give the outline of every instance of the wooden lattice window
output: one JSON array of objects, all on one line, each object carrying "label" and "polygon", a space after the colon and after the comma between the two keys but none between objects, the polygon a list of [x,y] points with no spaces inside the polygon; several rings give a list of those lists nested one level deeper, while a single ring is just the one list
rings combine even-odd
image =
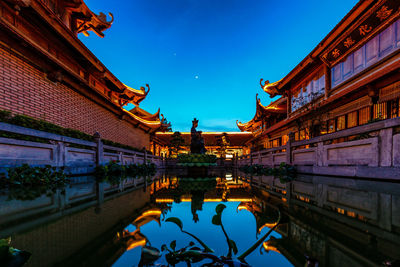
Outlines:
[{"label": "wooden lattice window", "polygon": [[352,112],[351,112],[347,114],[347,128],[349,128],[357,126],[358,119],[357,121],[358,112],[356,111]]},{"label": "wooden lattice window", "polygon": [[343,116],[339,116],[337,119],[337,125],[336,130],[338,131],[342,130],[346,128],[346,117],[344,114]]},{"label": "wooden lattice window", "polygon": [[366,107],[361,109],[360,108],[359,113],[358,124],[361,125],[368,123],[368,122],[370,119],[370,107]]},{"label": "wooden lattice window", "polygon": [[382,119],[387,119],[387,102],[383,102],[383,103],[374,104],[373,107],[373,119],[379,119],[384,120]]}]

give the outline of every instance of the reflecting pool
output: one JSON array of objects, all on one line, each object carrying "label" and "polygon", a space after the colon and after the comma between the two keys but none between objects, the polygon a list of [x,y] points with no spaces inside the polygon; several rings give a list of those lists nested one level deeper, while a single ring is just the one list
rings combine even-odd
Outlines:
[{"label": "reflecting pool", "polygon": [[220,172],[209,178],[182,178],[172,173],[159,173],[153,177],[131,178],[118,185],[96,183],[93,177],[74,177],[65,192],[58,191],[51,195],[40,195],[31,200],[21,200],[5,191],[0,194],[0,238],[11,237],[11,246],[30,254],[25,266],[169,266],[250,266],[398,266],[400,257],[400,184],[387,181],[377,181],[301,175],[291,182],[284,183],[271,176],[250,176],[239,173]]}]

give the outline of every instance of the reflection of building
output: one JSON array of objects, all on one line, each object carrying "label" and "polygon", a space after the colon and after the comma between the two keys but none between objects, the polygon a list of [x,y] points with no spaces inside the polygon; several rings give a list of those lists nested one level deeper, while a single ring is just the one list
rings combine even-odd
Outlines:
[{"label": "reflection of building", "polygon": [[[225,137],[223,132],[203,132],[202,135],[204,139],[205,144],[207,151],[207,153],[211,153],[220,156],[221,152],[221,146],[224,146],[224,151],[227,158],[232,157],[236,154],[241,155],[246,154],[249,152],[245,146],[246,142],[251,139],[252,135],[250,132],[227,132]],[[169,155],[169,151],[168,146],[170,144],[173,133],[168,132],[162,133],[156,132],[155,139],[157,140],[156,149],[161,153],[165,155]],[[190,153],[190,144],[191,132],[182,132],[181,135],[184,141],[184,145],[182,147],[181,153]]]},{"label": "reflection of building", "polygon": [[157,113],[149,117],[145,112],[127,111],[123,107],[130,103],[137,106],[146,98],[150,88],[134,89],[120,82],[78,38],[79,33],[87,35],[91,32],[104,38],[104,31],[110,28],[114,19],[111,13],[109,20],[104,13],[96,14],[81,0],[33,0],[29,1],[15,0],[0,1],[0,25],[1,29],[0,42],[0,87],[7,89],[0,91],[0,95],[5,101],[1,104],[0,109],[5,109],[17,114],[24,114],[39,119],[43,119],[63,127],[76,129],[91,135],[96,132],[100,133],[102,138],[139,148],[149,147],[151,133],[165,126]]},{"label": "reflection of building", "polygon": [[[246,123],[238,123],[238,127],[243,131],[251,131],[255,137],[247,143],[255,150],[268,149],[283,146],[288,142],[290,132],[294,134],[294,141],[308,140],[318,136],[334,133],[331,139],[326,138],[324,145],[341,143],[354,140],[355,143],[348,143],[355,155],[336,159],[336,163],[350,161],[366,164],[366,153],[360,150],[360,144],[369,153],[373,153],[373,138],[378,135],[391,144],[398,141],[400,137],[394,127],[400,126],[399,118],[400,77],[399,73],[400,59],[400,12],[400,1],[396,0],[375,1],[361,0],[328,35],[286,76],[280,81],[273,83],[266,82],[261,84],[262,89],[272,97],[280,96],[278,100],[265,107],[257,100],[256,113],[253,119]],[[305,144],[297,149],[313,148],[297,156],[299,164],[313,160],[313,150],[316,144]],[[391,162],[381,162],[378,166],[390,166]],[[379,121],[392,119],[385,124],[375,124]],[[389,158],[391,152],[382,147],[382,153],[387,153]],[[356,128],[371,123],[371,127]],[[374,165],[372,158],[367,164]],[[395,156],[393,160],[399,166]],[[352,131],[342,132],[351,128]],[[339,132],[347,135],[342,136]]]},{"label": "reflection of building", "polygon": [[220,178],[210,179],[212,178],[191,180],[176,178],[168,178],[162,183],[166,186],[159,185],[152,195],[157,203],[187,202],[192,201],[193,197],[192,195],[193,191],[200,191],[204,192],[204,197],[203,202],[239,201],[247,202],[253,200],[249,189],[249,185],[240,181],[230,181]]},{"label": "reflection of building", "polygon": [[[57,205],[60,195],[56,194],[54,198],[42,197],[34,201],[10,202],[14,209],[7,208],[7,201],[0,201],[1,218],[12,220],[6,224],[2,224],[0,228],[0,236],[7,236],[12,235],[12,246],[29,251],[32,255],[27,266],[74,266],[78,263],[85,266],[109,266],[125,252],[127,247],[143,243],[143,237],[139,232],[122,234],[124,226],[134,221],[140,215],[146,215],[146,211],[155,209],[144,208],[150,201],[150,193],[148,189],[145,193],[142,189],[133,189],[122,192],[111,193],[109,190],[99,210],[97,201],[93,201],[94,197],[89,192],[85,184],[78,184],[80,191],[66,192],[67,197],[76,197],[77,201],[70,200],[67,206],[57,209]],[[143,210],[143,212],[135,216],[136,210]],[[91,188],[95,188],[91,182]],[[122,239],[124,234],[126,238]]]},{"label": "reflection of building", "polygon": [[296,266],[304,266],[306,259],[305,254],[312,261],[317,260],[320,266],[366,266],[383,266],[383,261],[394,262],[400,260],[400,254],[398,248],[400,244],[400,217],[400,185],[392,183],[371,181],[365,182],[358,180],[342,178],[340,183],[330,177],[299,176],[295,181],[284,184],[280,183],[279,179],[271,176],[252,177],[253,188],[256,196],[250,206],[247,202],[238,207],[252,212],[258,221],[259,214],[271,215],[271,209],[280,209],[282,215],[288,220],[276,230],[283,236],[277,239],[272,238],[264,243],[263,247],[267,250],[281,253]]}]

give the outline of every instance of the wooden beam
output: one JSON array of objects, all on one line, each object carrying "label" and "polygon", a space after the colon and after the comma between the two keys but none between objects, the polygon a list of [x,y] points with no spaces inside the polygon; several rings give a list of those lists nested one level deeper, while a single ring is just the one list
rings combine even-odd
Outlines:
[{"label": "wooden beam", "polygon": [[37,0],[31,0],[31,6],[42,19],[50,25],[69,43],[85,58],[92,64],[100,71],[104,71],[105,69],[98,59],[92,54],[88,48],[83,45],[83,44],[65,24],[56,16],[51,15],[52,13],[47,7]]}]

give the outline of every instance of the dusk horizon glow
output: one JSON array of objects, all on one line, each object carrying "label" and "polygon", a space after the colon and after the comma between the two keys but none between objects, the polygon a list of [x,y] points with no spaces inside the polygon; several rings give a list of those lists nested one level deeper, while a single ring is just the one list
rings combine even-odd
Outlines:
[{"label": "dusk horizon glow", "polygon": [[358,1],[320,1],[312,0],[304,2],[290,1],[244,1],[240,0],[202,1],[186,0],[118,1],[118,5],[109,6],[109,1],[100,0],[86,0],[87,5],[95,12],[113,13],[115,20],[112,27],[105,32],[105,38],[101,39],[92,33],[89,37],[79,36],[82,41],[104,64],[122,82],[134,88],[150,84],[151,91],[140,107],[151,113],[155,113],[160,106],[163,115],[171,122],[174,131],[189,131],[193,117],[199,119],[199,131],[240,131],[236,126],[236,120],[246,122],[253,118],[255,111],[255,95],[258,93],[262,103],[266,105],[272,101],[259,85],[260,78],[274,82],[282,78],[302,60],[335,26],[351,9]]}]

